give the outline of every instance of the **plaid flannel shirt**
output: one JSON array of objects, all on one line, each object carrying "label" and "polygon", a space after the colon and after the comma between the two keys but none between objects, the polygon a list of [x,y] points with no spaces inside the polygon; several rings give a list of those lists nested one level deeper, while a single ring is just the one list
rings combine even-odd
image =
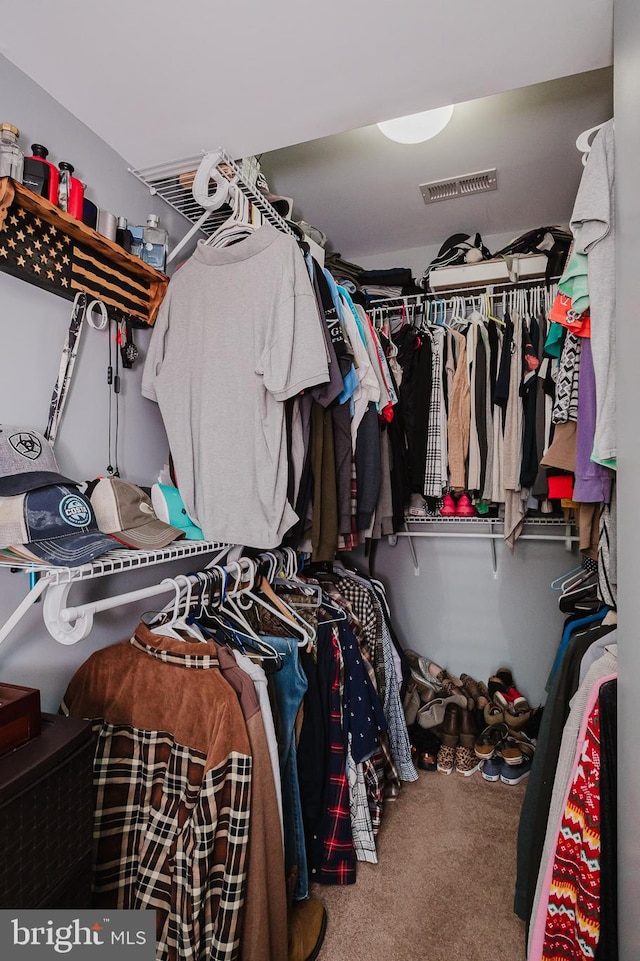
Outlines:
[{"label": "plaid flannel shirt", "polygon": [[235,694],[220,675],[214,644],[192,643],[154,635],[141,624],[134,639],[97,651],[79,669],[70,682],[61,707],[66,714],[90,718],[98,738],[94,763],[95,796],[93,906],[133,909],[156,909],[157,961],[234,961],[239,957],[241,923],[246,877],[245,866],[249,833],[252,762],[243,717]]}]

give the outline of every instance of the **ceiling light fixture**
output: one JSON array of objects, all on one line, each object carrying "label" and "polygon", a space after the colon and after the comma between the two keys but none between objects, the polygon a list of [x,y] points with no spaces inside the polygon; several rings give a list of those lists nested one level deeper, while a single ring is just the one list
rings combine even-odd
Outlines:
[{"label": "ceiling light fixture", "polygon": [[412,144],[426,141],[434,137],[443,130],[452,117],[454,106],[450,105],[376,124],[385,137],[399,143]]}]

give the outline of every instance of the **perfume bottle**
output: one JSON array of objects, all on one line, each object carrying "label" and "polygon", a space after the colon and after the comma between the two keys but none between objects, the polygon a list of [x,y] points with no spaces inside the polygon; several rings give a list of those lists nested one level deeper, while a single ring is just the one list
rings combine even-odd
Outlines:
[{"label": "perfume bottle", "polygon": [[6,121],[0,124],[0,177],[10,176],[17,181],[22,182],[23,176],[24,156],[18,144],[17,139],[19,135],[19,129]]},{"label": "perfume bottle", "polygon": [[59,187],[59,197],[58,204],[61,210],[65,211],[78,220],[82,221],[83,211],[84,188],[82,182],[73,176],[74,168],[70,163],[63,161],[59,163],[60,176]]},{"label": "perfume bottle", "polygon": [[116,234],[116,243],[120,245],[125,251],[130,252],[132,251],[132,243],[133,239],[131,231],[128,228],[126,218],[118,216]]},{"label": "perfume bottle", "polygon": [[47,160],[48,151],[45,146],[38,144],[31,144],[32,155],[25,158],[24,164],[23,183],[35,192],[45,197],[54,205],[58,205],[59,172],[57,167],[51,162]]},{"label": "perfume bottle", "polygon": [[149,214],[147,217],[147,225],[144,229],[143,234],[143,247],[141,256],[146,263],[160,271],[164,271],[166,266],[168,239],[167,231],[159,226],[159,217],[155,214]]},{"label": "perfume bottle", "polygon": [[128,229],[131,234],[131,248],[130,253],[142,259],[144,227],[143,226],[129,225]]}]

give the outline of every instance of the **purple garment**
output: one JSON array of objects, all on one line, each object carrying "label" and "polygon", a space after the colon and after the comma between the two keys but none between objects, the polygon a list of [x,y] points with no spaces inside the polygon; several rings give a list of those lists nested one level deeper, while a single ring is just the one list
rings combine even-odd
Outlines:
[{"label": "purple garment", "polygon": [[602,502],[609,503],[611,492],[611,479],[609,470],[601,465],[591,460],[594,438],[596,418],[596,387],[590,338],[584,337],[582,341],[578,396],[577,437],[575,480],[573,499],[578,502]]}]

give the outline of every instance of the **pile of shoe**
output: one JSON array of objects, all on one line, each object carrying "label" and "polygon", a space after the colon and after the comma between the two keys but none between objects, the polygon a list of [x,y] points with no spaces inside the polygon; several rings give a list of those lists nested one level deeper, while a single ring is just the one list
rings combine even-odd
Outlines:
[{"label": "pile of shoe", "polygon": [[416,763],[423,770],[437,770],[443,773],[457,772],[467,777],[479,769],[479,762],[474,753],[475,740],[483,724],[484,710],[491,703],[487,687],[474,681],[469,675],[454,676],[429,659],[411,650],[404,651],[411,666],[411,678],[404,700],[405,717],[417,758]]},{"label": "pile of shoe", "polygon": [[506,783],[519,783],[529,772],[535,744],[533,740],[539,723],[539,711],[532,711],[526,699],[516,688],[510,670],[500,668],[485,684],[464,673],[457,677],[415,651],[407,650],[405,654],[411,667],[411,676],[404,699],[405,716],[417,765],[421,769],[449,774],[454,771],[467,777],[481,769],[486,780],[501,780]]},{"label": "pile of shoe", "polygon": [[535,749],[535,735],[539,726],[541,711],[532,711],[527,699],[516,689],[511,670],[502,667],[488,680],[488,690],[492,699],[484,713],[486,725],[474,745],[474,751],[482,766],[482,777],[489,782],[501,781],[512,785],[519,783],[529,775]]}]

